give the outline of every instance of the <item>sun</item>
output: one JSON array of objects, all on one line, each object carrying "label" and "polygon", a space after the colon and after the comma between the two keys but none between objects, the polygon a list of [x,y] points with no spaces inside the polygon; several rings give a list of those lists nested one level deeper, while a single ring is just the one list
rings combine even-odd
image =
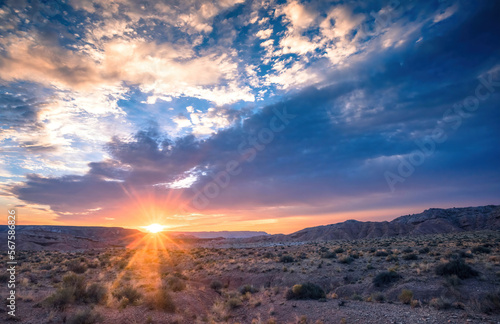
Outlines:
[{"label": "sun", "polygon": [[166,226],[155,223],[147,226],[144,226],[143,228],[150,233],[157,233],[163,231]]}]

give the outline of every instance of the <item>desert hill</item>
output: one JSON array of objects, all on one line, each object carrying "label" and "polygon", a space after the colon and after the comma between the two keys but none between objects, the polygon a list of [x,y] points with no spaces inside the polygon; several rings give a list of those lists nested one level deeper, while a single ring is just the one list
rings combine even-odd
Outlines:
[{"label": "desert hill", "polygon": [[408,215],[399,217],[391,221],[373,222],[364,222],[353,220],[348,220],[344,222],[329,225],[306,228],[288,235],[275,235],[268,237],[257,237],[249,240],[283,241],[286,242],[309,241],[348,240],[412,235],[436,234],[469,231],[490,230],[500,230],[500,206],[490,205],[486,206],[444,209],[436,208],[430,208],[419,214]]}]

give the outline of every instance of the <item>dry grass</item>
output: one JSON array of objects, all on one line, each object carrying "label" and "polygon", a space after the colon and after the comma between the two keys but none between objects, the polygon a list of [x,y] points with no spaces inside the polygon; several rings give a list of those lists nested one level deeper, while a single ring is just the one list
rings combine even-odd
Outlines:
[{"label": "dry grass", "polygon": [[[414,237],[388,238],[342,242],[338,241],[281,245],[250,245],[237,248],[213,247],[174,247],[158,251],[107,249],[97,252],[25,252],[18,273],[20,307],[25,307],[35,314],[49,314],[53,321],[71,320],[77,323],[82,318],[93,318],[98,313],[105,319],[113,314],[127,314],[141,323],[160,322],[160,316],[167,316],[168,321],[182,323],[242,321],[242,316],[263,323],[282,322],[281,317],[286,316],[289,322],[302,320],[302,314],[282,310],[287,306],[310,302],[317,299],[336,305],[346,300],[350,303],[376,303],[370,306],[384,306],[393,303],[409,310],[430,307],[443,311],[451,310],[492,316],[500,311],[499,294],[494,288],[500,286],[500,233],[478,232]],[[307,323],[315,323],[318,318],[308,313]],[[98,311],[84,313],[86,307],[95,307]],[[2,274],[0,284],[9,279]]]}]

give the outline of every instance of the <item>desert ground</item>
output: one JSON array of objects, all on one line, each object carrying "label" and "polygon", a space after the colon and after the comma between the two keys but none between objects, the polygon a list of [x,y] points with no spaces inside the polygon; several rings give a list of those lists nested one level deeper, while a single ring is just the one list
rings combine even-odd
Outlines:
[{"label": "desert ground", "polygon": [[[220,245],[216,241],[202,244],[166,244],[163,235],[151,234],[146,237],[147,244],[128,248],[114,248],[72,251],[18,251],[17,317],[13,318],[2,311],[1,322],[41,323],[268,323],[500,323],[500,233],[495,231],[482,231],[449,234],[398,237],[348,241],[308,242]],[[0,281],[4,284],[8,279],[7,274],[1,274]],[[2,261],[7,261],[7,253],[2,253]]]}]

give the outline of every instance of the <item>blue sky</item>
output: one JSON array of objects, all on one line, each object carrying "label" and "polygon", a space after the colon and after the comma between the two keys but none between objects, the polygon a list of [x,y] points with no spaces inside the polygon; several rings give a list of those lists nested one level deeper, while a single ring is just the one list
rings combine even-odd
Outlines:
[{"label": "blue sky", "polygon": [[0,9],[0,114],[1,125],[0,204],[18,208],[26,224],[87,224],[113,226],[140,226],[153,221],[181,230],[247,229],[286,233],[307,226],[331,223],[347,219],[382,220],[432,207],[449,207],[500,203],[499,133],[500,7],[496,2],[452,1],[129,1],[69,1],[62,2],[6,1]]}]

